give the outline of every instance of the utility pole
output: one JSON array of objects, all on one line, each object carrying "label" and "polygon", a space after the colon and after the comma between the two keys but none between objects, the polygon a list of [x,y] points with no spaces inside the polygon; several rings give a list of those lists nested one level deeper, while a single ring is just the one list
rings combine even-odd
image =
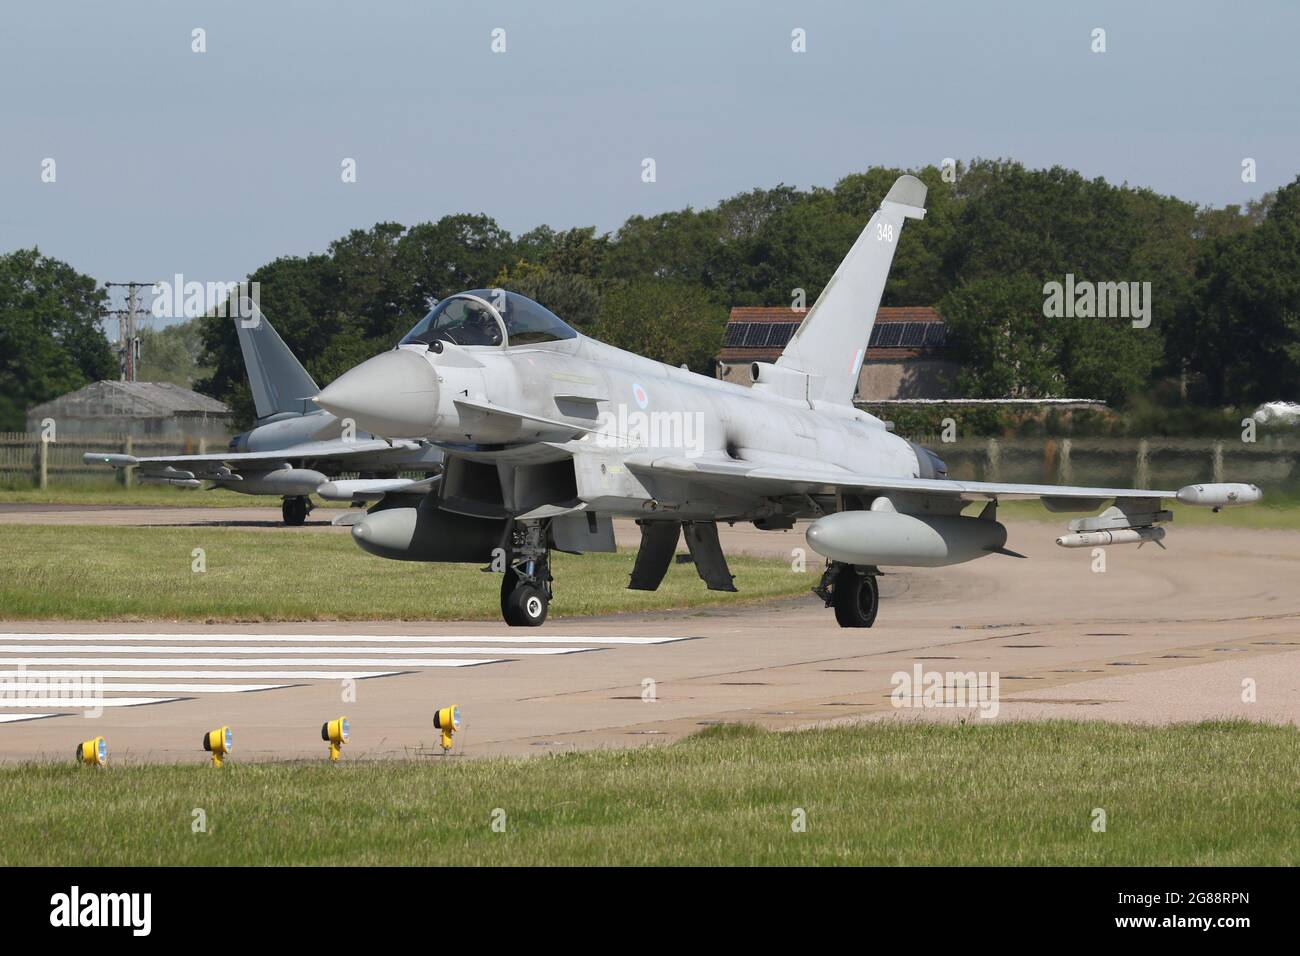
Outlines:
[{"label": "utility pole", "polygon": [[152,287],[155,283],[131,281],[129,282],[105,282],[105,288],[123,287],[127,289],[126,309],[105,311],[103,316],[117,316],[119,330],[118,345],[120,380],[130,382],[138,381],[140,354],[140,344],[138,336],[139,296],[141,287]]}]

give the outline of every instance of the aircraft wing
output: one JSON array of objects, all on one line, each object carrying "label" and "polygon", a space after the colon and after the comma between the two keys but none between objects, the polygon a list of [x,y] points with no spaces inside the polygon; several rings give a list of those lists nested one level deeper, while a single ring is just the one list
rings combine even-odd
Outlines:
[{"label": "aircraft wing", "polygon": [[1050,510],[1092,510],[1107,500],[1175,498],[1185,503],[1212,506],[1250,503],[1261,497],[1256,486],[1234,484],[1194,485],[1178,490],[1095,487],[873,476],[855,473],[816,462],[775,465],[709,457],[655,457],[643,455],[630,457],[626,465],[635,472],[671,475],[733,492],[767,495],[796,494],[826,494],[838,492],[897,492],[953,498],[965,501],[1043,499]]},{"label": "aircraft wing", "polygon": [[204,465],[243,464],[262,462],[271,463],[293,458],[346,457],[350,455],[407,447],[414,450],[419,447],[416,443],[403,441],[391,443],[376,438],[347,442],[341,440],[305,443],[271,451],[237,453],[229,452],[209,454],[143,457],[124,454],[89,452],[82,455],[85,464],[105,464],[118,468],[130,466],[162,466],[183,467],[190,463],[202,469]]}]

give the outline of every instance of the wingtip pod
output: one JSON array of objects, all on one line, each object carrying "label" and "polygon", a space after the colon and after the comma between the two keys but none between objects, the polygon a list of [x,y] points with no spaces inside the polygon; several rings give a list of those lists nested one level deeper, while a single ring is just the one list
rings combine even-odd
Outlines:
[{"label": "wingtip pod", "polygon": [[1185,504],[1220,508],[1233,505],[1243,505],[1255,503],[1262,499],[1262,493],[1256,485],[1244,483],[1208,483],[1185,486],[1176,493],[1177,500]]},{"label": "wingtip pod", "polygon": [[88,452],[83,454],[83,464],[104,464],[116,467],[124,467],[137,464],[138,460],[134,455]]},{"label": "wingtip pod", "polygon": [[885,201],[915,208],[924,211],[928,190],[925,184],[918,178],[909,174],[904,174],[897,179],[885,197]]}]

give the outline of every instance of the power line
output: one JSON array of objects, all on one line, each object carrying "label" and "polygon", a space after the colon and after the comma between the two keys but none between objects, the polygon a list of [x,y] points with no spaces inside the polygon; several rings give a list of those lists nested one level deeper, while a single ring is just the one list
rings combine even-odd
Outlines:
[{"label": "power line", "polygon": [[118,320],[118,355],[121,381],[132,382],[138,381],[140,358],[140,340],[138,334],[138,317],[140,313],[140,289],[144,287],[153,287],[154,282],[108,282],[104,284],[106,288],[123,287],[127,289],[126,309],[108,310],[101,313],[103,317],[116,316]]}]

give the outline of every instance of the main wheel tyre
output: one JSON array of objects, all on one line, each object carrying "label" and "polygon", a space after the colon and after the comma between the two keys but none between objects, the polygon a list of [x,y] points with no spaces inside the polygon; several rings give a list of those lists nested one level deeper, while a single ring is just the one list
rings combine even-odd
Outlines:
[{"label": "main wheel tyre", "polygon": [[874,624],[879,604],[878,588],[875,576],[861,574],[851,567],[844,567],[835,580],[832,594],[836,619],[841,627],[852,627],[869,628]]},{"label": "main wheel tyre", "polygon": [[515,587],[503,601],[502,609],[505,622],[511,626],[540,626],[546,619],[549,606],[549,599],[544,590],[531,584],[524,583]]},{"label": "main wheel tyre", "polygon": [[300,526],[304,524],[310,510],[310,503],[308,498],[301,496],[285,498],[282,503],[282,515],[284,523],[291,526]]}]

